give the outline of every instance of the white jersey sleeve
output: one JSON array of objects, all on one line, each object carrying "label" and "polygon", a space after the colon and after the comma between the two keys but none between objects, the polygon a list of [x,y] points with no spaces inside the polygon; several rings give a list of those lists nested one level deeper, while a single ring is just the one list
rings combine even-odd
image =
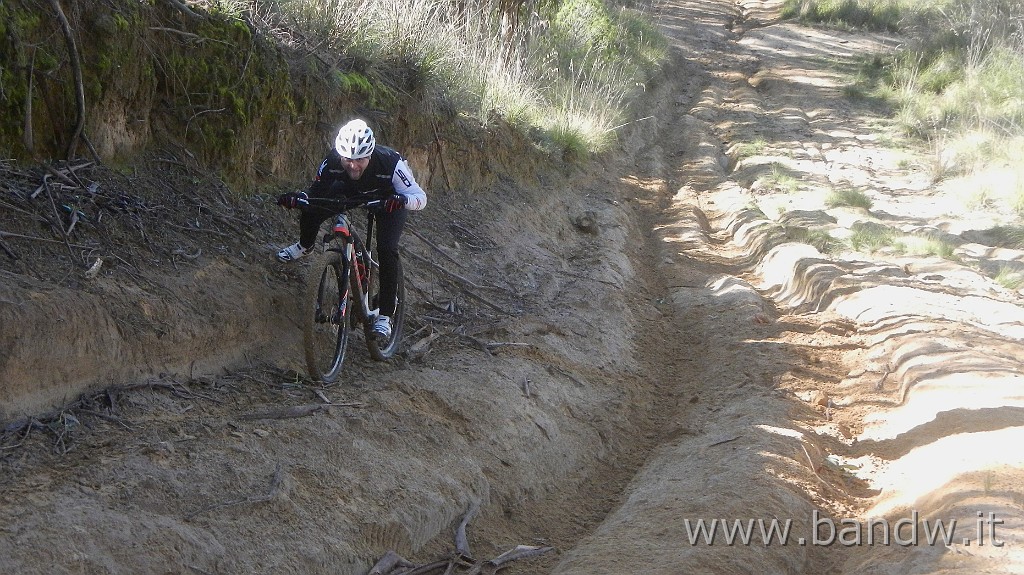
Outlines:
[{"label": "white jersey sleeve", "polygon": [[405,159],[400,159],[397,164],[392,178],[392,182],[396,192],[405,196],[407,200],[406,208],[410,210],[421,210],[426,206],[427,198],[425,191],[418,185],[413,176],[412,171]]}]

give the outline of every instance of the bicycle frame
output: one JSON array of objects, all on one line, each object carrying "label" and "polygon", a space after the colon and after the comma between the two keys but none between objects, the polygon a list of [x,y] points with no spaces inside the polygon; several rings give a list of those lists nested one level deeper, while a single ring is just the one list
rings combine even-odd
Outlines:
[{"label": "bicycle frame", "polygon": [[[351,224],[348,215],[343,213],[336,215],[331,232],[324,239],[325,251],[334,251],[341,254],[345,272],[349,280],[344,292],[340,294],[340,307],[347,305],[350,288],[357,295],[354,299],[360,303],[356,308],[357,319],[361,322],[372,322],[377,316],[380,310],[370,301],[369,286],[370,267],[377,263],[373,259],[369,245],[363,242]],[[374,217],[372,211],[367,211],[367,239],[372,240]],[[341,240],[341,247],[331,247],[332,241]]]}]

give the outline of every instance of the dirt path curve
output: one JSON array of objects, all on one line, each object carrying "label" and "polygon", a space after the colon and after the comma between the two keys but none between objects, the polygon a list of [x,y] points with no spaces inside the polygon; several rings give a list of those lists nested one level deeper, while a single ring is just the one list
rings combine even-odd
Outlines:
[{"label": "dirt path curve", "polygon": [[[672,80],[654,95],[651,159],[637,172],[674,195],[658,227],[663,246],[662,270],[668,290],[663,300],[676,313],[690,344],[674,384],[691,400],[673,416],[681,425],[678,436],[659,447],[626,490],[623,504],[557,566],[556,573],[870,573],[1021,572],[1021,456],[1008,447],[1021,439],[1021,299],[975,271],[987,267],[971,256],[986,250],[955,235],[961,262],[887,255],[841,254],[826,257],[809,245],[789,241],[816,230],[847,238],[858,223],[885,225],[904,232],[963,230],[971,227],[929,189],[928,173],[886,147],[886,120],[866,104],[846,100],[839,71],[856,57],[892,49],[894,39],[817,30],[771,21],[779,3],[665,1],[659,19],[673,41]],[[825,209],[827,192],[843,187],[867,190],[874,200],[874,210]],[[717,520],[751,528],[753,544],[727,540],[721,525],[714,544],[693,529],[696,522]],[[938,520],[950,528],[949,544],[925,540]],[[800,181],[798,189],[772,189],[778,171]],[[788,545],[770,531],[772,519],[788,529]],[[999,526],[996,546],[987,527],[994,516]],[[869,518],[879,518],[873,530],[864,528]],[[756,153],[742,151],[756,142]]]}]

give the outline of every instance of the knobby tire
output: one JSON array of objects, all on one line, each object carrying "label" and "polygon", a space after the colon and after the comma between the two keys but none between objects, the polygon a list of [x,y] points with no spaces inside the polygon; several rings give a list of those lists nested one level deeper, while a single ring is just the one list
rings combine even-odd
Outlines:
[{"label": "knobby tire", "polygon": [[[334,383],[340,374],[348,345],[351,323],[349,317],[353,312],[353,304],[349,279],[349,265],[338,251],[328,251],[318,257],[311,268],[306,283],[306,294],[303,313],[303,336],[307,368],[310,377],[325,384]],[[339,306],[342,291],[346,294],[344,305]]]}]

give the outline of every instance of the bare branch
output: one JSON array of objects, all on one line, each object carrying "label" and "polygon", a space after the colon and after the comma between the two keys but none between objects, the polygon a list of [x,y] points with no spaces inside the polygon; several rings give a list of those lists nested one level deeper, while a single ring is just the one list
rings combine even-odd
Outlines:
[{"label": "bare branch", "polygon": [[85,102],[84,85],[78,51],[72,29],[58,0],[51,0],[51,4],[57,15],[67,46],[75,85],[76,105],[78,116],[77,123],[68,145],[67,158],[71,159],[74,155],[81,135],[84,128],[86,111]]}]

